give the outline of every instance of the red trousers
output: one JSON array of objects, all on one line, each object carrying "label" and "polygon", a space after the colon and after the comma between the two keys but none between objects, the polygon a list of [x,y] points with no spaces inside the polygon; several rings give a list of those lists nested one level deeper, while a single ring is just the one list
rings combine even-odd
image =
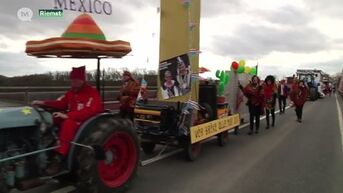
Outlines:
[{"label": "red trousers", "polygon": [[81,124],[80,122],[76,122],[71,119],[64,119],[56,118],[55,117],[54,122],[59,128],[59,135],[60,147],[55,151],[57,152],[65,157],[67,156],[70,148],[70,142],[73,141],[74,138]]}]

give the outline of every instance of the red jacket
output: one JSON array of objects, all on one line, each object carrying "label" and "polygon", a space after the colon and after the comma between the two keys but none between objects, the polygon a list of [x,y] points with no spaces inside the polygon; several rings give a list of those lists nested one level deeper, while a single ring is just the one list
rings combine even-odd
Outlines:
[{"label": "red jacket", "polygon": [[98,91],[88,84],[87,83],[77,92],[70,90],[57,100],[48,100],[44,101],[44,105],[48,107],[55,108],[59,110],[66,111],[69,118],[77,122],[83,122],[95,115],[99,113],[103,112],[102,102],[99,95]]},{"label": "red jacket", "polygon": [[263,107],[264,103],[264,99],[262,86],[259,86],[259,85],[255,87],[251,84],[248,84],[243,90],[244,95],[248,98],[248,105],[256,106],[260,106]]},{"label": "red jacket", "polygon": [[291,92],[290,97],[292,101],[293,101],[296,106],[300,106],[304,105],[304,104],[307,100],[308,95],[308,91],[307,87],[304,86],[304,87],[295,86],[293,90]]}]

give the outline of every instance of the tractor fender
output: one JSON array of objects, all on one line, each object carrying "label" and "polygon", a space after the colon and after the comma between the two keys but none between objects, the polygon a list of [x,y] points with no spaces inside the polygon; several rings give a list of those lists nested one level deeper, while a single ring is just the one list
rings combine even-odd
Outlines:
[{"label": "tractor fender", "polygon": [[[74,142],[80,143],[85,136],[95,123],[99,120],[106,118],[111,118],[115,117],[115,114],[111,113],[101,113],[89,119],[81,125],[73,141]],[[73,145],[71,145],[69,153],[67,159],[67,166],[68,170],[72,170],[74,159],[74,157],[76,152],[77,146]]]}]

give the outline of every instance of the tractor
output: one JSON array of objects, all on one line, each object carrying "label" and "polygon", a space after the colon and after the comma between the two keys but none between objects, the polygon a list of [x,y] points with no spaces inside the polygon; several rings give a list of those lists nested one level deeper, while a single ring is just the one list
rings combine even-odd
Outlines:
[{"label": "tractor", "polygon": [[[76,186],[77,192],[99,192],[106,193],[120,192],[126,189],[135,175],[139,160],[139,154],[138,141],[132,121],[120,118],[115,114],[108,111],[95,115],[80,126],[74,139],[70,141],[71,147],[67,157],[64,161],[64,170],[59,174],[52,176],[44,176],[43,172],[47,167],[53,151],[61,145],[57,136],[59,129],[53,122],[52,113],[59,111],[55,109],[44,109],[36,107],[19,107],[17,108],[6,108],[0,109],[0,183],[0,193],[7,193],[12,189],[27,190],[42,185],[52,179],[57,179],[61,181],[72,181]],[[121,58],[131,51],[130,43],[123,41],[107,41],[104,35],[90,15],[83,13],[75,19],[61,37],[51,38],[39,41],[27,41],[26,46],[26,53],[30,56],[34,56],[38,58],[90,58],[97,59],[97,70],[96,85],[100,92],[100,58]]]},{"label": "tractor", "polygon": [[67,159],[64,164],[64,171],[55,176],[43,176],[43,172],[49,162],[50,153],[59,146],[57,137],[58,128],[53,124],[52,115],[53,109],[46,110],[36,107],[15,107],[0,110],[0,166],[1,170],[0,193],[7,193],[9,189],[14,188],[21,190],[26,190],[43,184],[49,180],[55,178],[61,180],[67,180],[72,179],[83,192],[115,192],[125,189],[134,176],[138,164],[139,156],[137,141],[132,122],[125,119],[120,119],[111,113],[105,112],[89,119],[89,120],[82,124],[74,140],[70,142],[72,146]]}]

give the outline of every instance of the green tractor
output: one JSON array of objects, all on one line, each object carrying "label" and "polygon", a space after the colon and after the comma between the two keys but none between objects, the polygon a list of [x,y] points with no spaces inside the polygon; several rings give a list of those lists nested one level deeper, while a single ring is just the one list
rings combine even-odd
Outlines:
[{"label": "green tractor", "polygon": [[12,188],[16,188],[20,190],[26,190],[43,184],[51,179],[56,178],[60,180],[73,180],[83,192],[115,192],[124,190],[133,178],[139,161],[139,153],[136,135],[131,121],[117,118],[114,114],[108,113],[103,113],[91,118],[83,124],[81,126],[74,140],[70,142],[72,146],[67,159],[64,164],[64,171],[55,176],[42,176],[43,172],[48,164],[51,151],[59,147],[57,135],[58,129],[53,123],[51,113],[40,108],[24,107],[17,108],[8,108],[0,110],[0,166],[1,170],[0,193],[6,193]]},{"label": "green tractor", "polygon": [[[59,147],[58,128],[53,122],[52,113],[58,111],[53,109],[46,110],[36,107],[21,107],[17,108],[0,108],[0,193],[7,193],[12,189],[27,190],[42,185],[51,179],[70,181],[75,182],[78,192],[97,192],[106,193],[120,192],[126,189],[135,175],[139,160],[139,154],[138,141],[133,124],[130,120],[118,118],[118,116],[110,112],[104,112],[96,115],[85,122],[81,125],[74,139],[70,142],[71,148],[67,157],[64,161],[64,171],[54,176],[44,176],[43,174],[50,160],[53,150]],[[26,54],[40,58],[48,58],[52,57],[63,58],[89,58],[98,59],[96,85],[100,92],[100,58],[121,58],[131,51],[130,43],[122,41],[106,41],[105,36],[101,34],[81,33],[89,29],[99,28],[88,14],[80,14],[61,37],[52,38],[40,41],[28,41],[26,45]],[[78,29],[73,27],[74,23],[84,23],[93,25],[85,25],[81,27],[81,32],[76,34],[81,37],[71,36],[69,28]],[[95,31],[102,33],[100,29]]]}]

